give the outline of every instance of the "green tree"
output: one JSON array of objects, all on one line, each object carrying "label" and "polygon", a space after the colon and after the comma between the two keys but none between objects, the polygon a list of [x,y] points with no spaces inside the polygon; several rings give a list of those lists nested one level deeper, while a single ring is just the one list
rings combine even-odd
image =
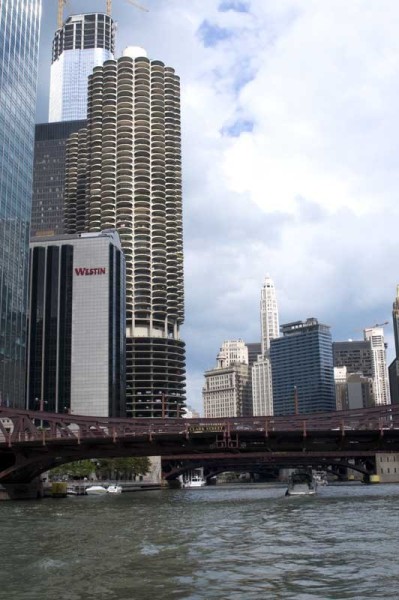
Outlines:
[{"label": "green tree", "polygon": [[96,469],[96,464],[91,460],[81,460],[62,465],[51,470],[50,473],[50,477],[64,477],[64,476],[81,478],[88,477],[94,473]]},{"label": "green tree", "polygon": [[129,479],[137,475],[143,475],[149,472],[150,468],[150,461],[148,457],[125,457],[127,458],[101,459],[96,461],[97,465],[96,472],[101,477],[124,479]]}]

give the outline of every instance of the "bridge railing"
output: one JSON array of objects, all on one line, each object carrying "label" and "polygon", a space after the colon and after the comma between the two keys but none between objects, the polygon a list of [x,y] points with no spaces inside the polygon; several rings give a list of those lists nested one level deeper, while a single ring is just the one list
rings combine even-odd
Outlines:
[{"label": "bridge railing", "polygon": [[198,435],[221,434],[226,435],[258,432],[266,436],[275,432],[291,433],[300,431],[307,434],[312,431],[340,431],[343,436],[348,430],[386,430],[399,427],[399,405],[389,405],[370,408],[304,415],[245,417],[181,419],[176,418],[120,419],[28,411],[0,407],[0,443],[6,444],[68,440],[79,443],[81,440],[119,438],[147,437],[151,440],[156,436],[183,435],[187,438]]}]

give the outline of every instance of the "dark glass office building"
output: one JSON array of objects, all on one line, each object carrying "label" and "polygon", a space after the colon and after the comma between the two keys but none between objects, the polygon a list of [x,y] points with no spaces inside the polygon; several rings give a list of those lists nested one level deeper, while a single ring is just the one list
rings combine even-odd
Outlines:
[{"label": "dark glass office building", "polygon": [[371,344],[369,340],[358,340],[354,341],[333,342],[333,361],[334,367],[346,367],[348,373],[361,373],[366,377],[373,377],[373,368]]},{"label": "dark glass office building", "polygon": [[26,305],[29,229],[32,193],[32,175],[39,33],[41,0],[1,0],[0,5],[0,403],[23,408],[24,402],[25,356],[26,350]]},{"label": "dark glass office building", "polygon": [[272,370],[274,416],[295,414],[297,405],[299,413],[315,413],[335,410],[335,393],[333,367],[332,342],[330,327],[319,323],[316,318],[310,318],[305,321],[292,322],[281,326],[282,337],[271,340],[270,355]]},{"label": "dark glass office building", "polygon": [[45,123],[36,125],[35,132],[33,188],[31,223],[31,236],[42,235],[59,235],[64,233],[64,192],[66,143],[69,136],[87,125],[86,119],[53,123]]},{"label": "dark glass office building", "polygon": [[51,412],[61,412],[97,416],[125,416],[125,262],[118,235],[115,231],[106,231],[99,233],[33,238],[31,242],[30,261],[30,274],[27,394],[27,406],[32,410],[44,409]]},{"label": "dark glass office building", "polygon": [[246,343],[246,345],[248,349],[248,364],[250,368],[251,368],[254,363],[255,362],[256,362],[258,356],[262,354],[262,346],[260,342],[256,342],[258,343]]}]

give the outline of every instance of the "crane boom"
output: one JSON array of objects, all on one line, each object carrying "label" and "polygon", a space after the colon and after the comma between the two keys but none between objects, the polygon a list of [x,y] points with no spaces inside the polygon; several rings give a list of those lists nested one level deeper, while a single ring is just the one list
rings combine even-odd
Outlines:
[{"label": "crane boom", "polygon": [[386,321],[382,323],[376,323],[372,325],[365,328],[363,329],[370,329],[380,327],[382,327],[386,325],[389,325],[389,321]]},{"label": "crane boom", "polygon": [[137,2],[134,0],[125,0],[137,8],[143,11],[148,12],[149,12],[149,9],[141,5]]},{"label": "crane boom", "polygon": [[57,26],[59,30],[62,26],[63,22],[63,14],[64,6],[66,5],[67,1],[68,0],[58,0],[58,5],[57,22]]},{"label": "crane boom", "polygon": [[[63,14],[64,8],[68,0],[58,0],[58,7],[57,22],[58,28],[61,28],[63,23]],[[150,10],[143,6],[134,0],[125,0],[132,5],[141,10],[147,12]],[[111,17],[112,9],[112,0],[106,0],[106,14]]]}]

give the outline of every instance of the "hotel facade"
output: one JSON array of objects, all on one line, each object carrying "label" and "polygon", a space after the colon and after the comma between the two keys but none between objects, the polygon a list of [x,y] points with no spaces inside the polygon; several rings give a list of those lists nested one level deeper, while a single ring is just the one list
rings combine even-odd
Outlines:
[{"label": "hotel facade", "polygon": [[115,231],[105,231],[100,233],[71,235],[32,239],[30,251],[30,288],[28,334],[27,407],[31,410],[114,417],[125,416],[125,263],[118,235]]}]

